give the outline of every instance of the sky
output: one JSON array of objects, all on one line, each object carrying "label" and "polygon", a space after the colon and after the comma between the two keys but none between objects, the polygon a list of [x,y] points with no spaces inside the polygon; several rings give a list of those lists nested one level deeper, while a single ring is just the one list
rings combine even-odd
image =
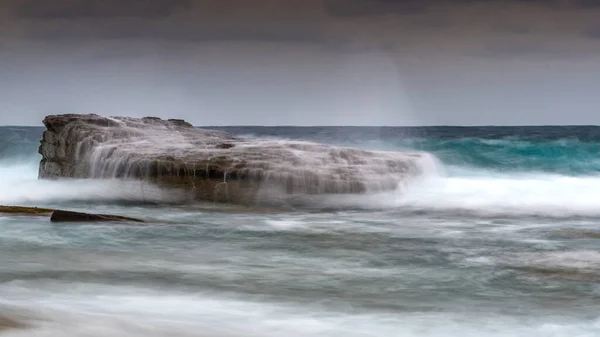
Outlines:
[{"label": "sky", "polygon": [[0,125],[39,125],[46,114],[93,113],[110,116],[153,116],[184,119],[196,125],[507,125],[600,124],[600,0],[196,0],[0,0]]}]

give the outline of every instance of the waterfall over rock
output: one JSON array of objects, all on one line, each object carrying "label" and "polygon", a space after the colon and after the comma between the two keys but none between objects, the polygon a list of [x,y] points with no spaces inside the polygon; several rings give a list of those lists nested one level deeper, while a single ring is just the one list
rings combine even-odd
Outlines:
[{"label": "waterfall over rock", "polygon": [[425,174],[432,159],[424,153],[384,152],[337,147],[304,141],[265,140],[239,137],[222,132],[199,129],[182,120],[164,120],[157,118],[103,117],[93,114],[48,115],[43,122],[46,127],[39,150],[43,158],[40,163],[39,179],[74,178],[115,178],[140,180],[154,183],[160,186],[185,190],[193,199],[242,203],[250,203],[264,197],[316,194],[353,194],[394,190],[402,181]]}]

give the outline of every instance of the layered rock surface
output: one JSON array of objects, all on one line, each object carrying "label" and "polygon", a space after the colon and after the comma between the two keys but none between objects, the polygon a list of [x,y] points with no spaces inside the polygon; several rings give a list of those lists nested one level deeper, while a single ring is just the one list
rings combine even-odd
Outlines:
[{"label": "layered rock surface", "polygon": [[425,154],[413,153],[367,151],[300,141],[264,140],[237,137],[223,132],[198,129],[183,120],[164,120],[152,117],[140,118],[116,117],[107,118],[92,114],[83,115],[68,114],[47,116],[43,122],[46,127],[39,150],[42,157],[39,169],[39,179],[69,178],[124,178],[142,180],[168,187],[181,188],[187,191],[192,198],[200,200],[251,203],[260,199],[278,198],[285,195],[359,193],[382,191],[395,189],[401,181],[423,174],[428,159]]}]

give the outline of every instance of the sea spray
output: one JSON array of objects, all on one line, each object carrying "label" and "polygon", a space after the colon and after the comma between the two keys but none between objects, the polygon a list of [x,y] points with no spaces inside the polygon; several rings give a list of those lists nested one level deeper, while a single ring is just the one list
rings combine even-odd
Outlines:
[{"label": "sea spray", "polygon": [[422,159],[427,153],[390,151],[367,151],[355,148],[333,146],[307,141],[291,141],[242,138],[219,132],[196,129],[180,121],[165,121],[154,118],[139,119],[122,117],[108,119],[95,115],[58,115],[45,117],[46,129],[40,149],[44,159],[40,164],[40,178],[57,178],[133,179],[149,181],[161,186],[191,190],[196,200],[217,201],[217,190],[226,186],[226,200],[238,203],[264,202],[298,195],[371,193],[396,189],[400,182],[417,178],[425,173],[427,168],[422,166]]},{"label": "sea spray", "polygon": [[[0,205],[28,205],[32,206],[55,205],[60,205],[72,203],[111,203],[134,204],[179,204],[184,203],[186,199],[183,194],[177,191],[160,188],[140,181],[116,179],[97,180],[81,179],[57,180],[40,181],[36,178],[22,178],[22,171],[19,167],[9,169],[0,169],[0,174],[5,174],[0,180]],[[14,179],[6,178],[10,175],[17,178]]]},{"label": "sea spray", "polygon": [[[407,212],[430,212],[488,214],[519,214],[565,216],[592,216],[597,213],[594,198],[598,172],[596,150],[600,144],[596,136],[598,128],[581,128],[581,133],[575,134],[571,128],[555,127],[526,129],[482,128],[461,128],[459,133],[451,133],[453,128],[428,128],[428,138],[423,137],[422,128],[416,136],[408,134],[405,128],[385,129],[377,134],[378,140],[369,136],[370,128],[352,128],[352,139],[345,139],[338,134],[334,140],[325,133],[307,130],[303,136],[308,139],[369,148],[373,150],[425,150],[416,164],[424,174],[419,179],[403,179],[395,185],[394,191],[376,192],[382,187],[376,185],[369,195],[359,196],[313,197],[311,202],[325,208],[403,209]],[[111,179],[120,171],[128,171],[140,163],[130,162],[126,166],[118,165],[122,158],[114,155],[120,146],[116,144],[107,147],[98,146],[91,158],[93,174]],[[254,132],[258,137],[271,137],[262,141],[280,144],[297,144],[296,155],[315,160],[309,165],[320,168],[319,156],[302,152],[303,141],[294,140],[288,135],[283,139],[276,138],[278,128],[269,128],[268,133]],[[140,183],[134,188],[105,187],[104,196],[118,194],[121,189],[131,199],[131,191],[139,191],[139,199],[155,202],[160,194],[152,184]],[[11,175],[29,172],[38,159],[33,152],[29,163],[17,165],[11,156],[0,160],[4,167],[12,166],[14,170],[5,171],[5,182],[16,181]],[[209,176],[212,159],[200,168],[193,169],[193,162],[182,162],[182,168],[200,176]],[[42,200],[22,193],[11,192],[19,200]],[[41,133],[41,128],[31,128],[29,143],[36,141],[35,133]],[[180,148],[185,146],[176,134],[169,142]],[[310,184],[310,177],[298,176],[297,185]],[[380,171],[373,170],[368,174],[372,177],[382,176]],[[282,191],[267,190],[266,195],[280,195]],[[275,171],[268,178],[285,179]],[[135,146],[155,146],[150,143],[142,143]],[[224,174],[215,177],[223,183]],[[398,130],[395,135],[389,130]],[[73,197],[74,192],[65,192]],[[338,161],[333,157],[326,160]],[[59,197],[51,193],[47,196]],[[214,188],[209,191],[212,196]]]}]

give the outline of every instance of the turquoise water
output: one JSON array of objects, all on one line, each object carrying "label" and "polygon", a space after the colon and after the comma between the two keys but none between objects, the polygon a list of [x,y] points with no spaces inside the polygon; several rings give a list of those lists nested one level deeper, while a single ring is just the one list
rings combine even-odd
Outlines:
[{"label": "turquoise water", "polygon": [[398,128],[392,127],[384,128],[362,127],[312,127],[304,128],[282,127],[227,127],[215,128],[221,130],[264,137],[272,137],[310,140],[345,146],[353,146],[381,150],[420,150],[432,153],[447,166],[499,172],[549,172],[570,175],[595,174],[600,171],[600,162],[598,158],[600,139],[600,127],[588,126],[551,126],[549,127],[426,127]]},{"label": "turquoise water", "polygon": [[431,152],[439,161],[427,178],[404,185],[395,192],[373,195],[325,197],[318,200],[326,211],[297,211],[282,213],[241,212],[209,205],[157,205],[162,193],[140,184],[115,181],[37,181],[36,151],[37,128],[15,137],[13,130],[0,129],[0,141],[11,132],[11,146],[4,147],[0,168],[0,204],[37,205],[142,217],[157,220],[152,224],[52,224],[45,218],[0,216],[0,315],[26,323],[28,329],[0,332],[7,336],[438,336],[600,336],[600,209],[597,201],[600,185],[596,164],[598,139],[595,127],[571,128],[430,128],[426,129],[322,128],[300,129],[276,128],[228,128],[233,132],[256,136],[316,140],[333,144],[392,150],[417,149]]}]

